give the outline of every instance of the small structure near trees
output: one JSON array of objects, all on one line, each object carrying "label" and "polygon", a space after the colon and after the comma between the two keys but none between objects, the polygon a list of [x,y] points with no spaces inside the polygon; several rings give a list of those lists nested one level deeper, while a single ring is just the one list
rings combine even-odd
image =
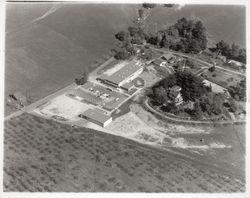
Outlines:
[{"label": "small structure near trees", "polygon": [[177,106],[183,103],[183,98],[181,93],[181,89],[183,89],[179,86],[175,85],[169,89],[169,96],[172,101],[173,101],[176,106]]}]

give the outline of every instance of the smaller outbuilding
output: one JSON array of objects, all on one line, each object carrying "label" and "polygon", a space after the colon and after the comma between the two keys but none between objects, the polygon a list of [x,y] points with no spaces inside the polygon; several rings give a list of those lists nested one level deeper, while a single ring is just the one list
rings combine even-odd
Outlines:
[{"label": "smaller outbuilding", "polygon": [[168,63],[172,63],[171,64],[175,62],[176,60],[176,56],[171,53],[167,53],[163,55],[162,54],[161,59],[162,59],[168,62]]},{"label": "smaller outbuilding", "polygon": [[127,83],[125,83],[121,85],[121,88],[125,90],[125,91],[129,91],[134,87],[133,83],[129,82]]},{"label": "smaller outbuilding", "polygon": [[169,95],[172,100],[175,104],[177,106],[183,103],[183,98],[181,92],[181,87],[176,85],[174,85],[174,86],[170,88],[169,93]]},{"label": "smaller outbuilding", "polygon": [[79,117],[83,118],[91,122],[100,126],[105,127],[112,122],[112,117],[104,114],[104,112],[99,111],[95,109],[89,109],[83,112],[83,113],[79,115]]},{"label": "smaller outbuilding", "polygon": [[230,96],[230,95],[227,89],[210,81],[206,80],[203,80],[204,85],[210,87],[211,87],[212,91],[212,92],[217,93],[223,93],[227,95],[225,96]]},{"label": "smaller outbuilding", "polygon": [[240,70],[246,66],[242,63],[234,60],[229,60],[228,63],[229,66],[237,70]]},{"label": "smaller outbuilding", "polygon": [[166,66],[167,62],[159,58],[158,58],[154,60],[153,63],[158,66],[162,67]]}]

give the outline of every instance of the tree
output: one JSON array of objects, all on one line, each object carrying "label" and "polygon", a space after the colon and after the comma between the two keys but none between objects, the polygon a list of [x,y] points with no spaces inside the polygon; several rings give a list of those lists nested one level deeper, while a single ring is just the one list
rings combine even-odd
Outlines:
[{"label": "tree", "polygon": [[156,7],[157,4],[144,3],[143,2],[142,7],[147,9],[151,9],[155,7]]},{"label": "tree", "polygon": [[181,87],[182,89],[181,91],[184,101],[194,101],[202,96],[208,92],[205,85],[203,83],[201,78],[196,76],[190,72],[185,71],[183,72],[177,72],[175,73],[177,81],[177,85]]},{"label": "tree", "polygon": [[246,64],[246,49],[240,49],[239,52],[239,56],[238,54],[237,60],[241,62]]},{"label": "tree", "polygon": [[160,104],[163,105],[167,103],[168,99],[167,93],[166,89],[165,89],[161,86],[159,87],[158,87],[153,90],[154,94],[155,100],[156,101]]},{"label": "tree", "polygon": [[194,107],[192,111],[192,117],[195,119],[200,119],[202,117],[203,113],[200,105],[200,101],[198,100],[196,100],[194,104]]},{"label": "tree", "polygon": [[121,50],[116,52],[116,54],[114,56],[115,59],[120,60],[125,60],[129,58],[130,56],[130,54],[124,49]]},{"label": "tree", "polygon": [[132,45],[128,43],[128,44],[125,45],[125,48],[126,50],[129,54],[131,56],[136,54],[136,51],[134,47],[132,46],[134,45]]},{"label": "tree", "polygon": [[131,37],[138,35],[138,33],[139,29],[136,27],[131,26],[127,28],[129,29],[128,30],[130,34],[130,36],[133,36]]},{"label": "tree", "polygon": [[178,38],[179,37],[179,33],[177,28],[174,26],[170,26],[169,29],[168,27],[166,31],[169,36],[173,36],[174,38]]},{"label": "tree", "polygon": [[215,65],[211,66],[208,70],[208,71],[213,72],[215,71]]},{"label": "tree", "polygon": [[186,47],[186,48],[185,52],[190,53],[190,52],[195,53],[199,53],[202,49],[199,41],[195,39],[191,39],[186,43],[188,43]]},{"label": "tree", "polygon": [[151,37],[146,41],[151,44],[156,45],[158,44],[158,38],[156,37]]},{"label": "tree", "polygon": [[216,49],[218,52],[219,50],[221,54],[225,56],[228,56],[230,49],[229,44],[227,43],[223,40],[222,40],[216,44]]},{"label": "tree", "polygon": [[143,9],[139,9],[138,12],[139,18],[143,18],[144,16],[144,10]]},{"label": "tree", "polygon": [[175,4],[164,4],[164,7],[171,8],[175,6]]},{"label": "tree", "polygon": [[229,97],[228,102],[229,111],[234,113],[235,112],[237,111],[237,106],[235,101],[233,100],[235,99],[230,98]]},{"label": "tree", "polygon": [[88,78],[87,72],[83,72],[82,76],[80,78],[76,78],[75,81],[76,84],[78,85],[82,85],[86,83]]},{"label": "tree", "polygon": [[221,41],[217,43],[215,48],[211,48],[212,51],[215,52],[220,53],[228,59],[231,59],[242,62],[242,63],[246,63],[246,50],[244,48],[242,49],[237,45],[233,43],[230,48],[229,44],[222,40]]},{"label": "tree", "polygon": [[122,42],[126,41],[128,39],[128,35],[125,31],[122,31],[118,32],[116,35],[115,33],[115,38]]},{"label": "tree", "polygon": [[152,59],[153,55],[153,51],[150,49],[146,49],[139,55],[140,57],[141,58],[145,60],[149,60]]},{"label": "tree", "polygon": [[224,108],[224,104],[223,106],[225,98],[224,94],[214,94],[214,96],[213,101],[211,105],[213,105],[213,113],[217,115],[221,113],[223,108]]},{"label": "tree", "polygon": [[235,86],[230,86],[228,90],[231,96],[236,100],[245,101],[246,99],[246,80],[245,78],[243,79]]},{"label": "tree", "polygon": [[231,46],[230,55],[231,57],[229,58],[233,59],[237,59],[238,55],[239,57],[240,51],[240,47],[237,45],[233,43]]}]

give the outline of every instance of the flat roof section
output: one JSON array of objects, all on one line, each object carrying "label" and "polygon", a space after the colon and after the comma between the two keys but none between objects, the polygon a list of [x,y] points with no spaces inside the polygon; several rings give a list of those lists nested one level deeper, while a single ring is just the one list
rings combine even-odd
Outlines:
[{"label": "flat roof section", "polygon": [[159,58],[158,58],[154,60],[153,63],[159,66],[163,63],[165,63],[167,62]]},{"label": "flat roof section", "polygon": [[97,121],[101,123],[105,123],[107,121],[111,118],[110,116],[106,115],[103,113],[94,109],[89,109],[85,111],[81,114],[81,115],[86,117]]},{"label": "flat roof section", "polygon": [[126,83],[120,86],[128,90],[134,86],[131,82],[127,83]]},{"label": "flat roof section", "polygon": [[106,77],[105,79],[112,82],[116,84],[119,84],[125,80],[133,74],[137,72],[139,70],[143,68],[135,61],[131,61],[131,62],[124,66],[122,68],[111,75]]}]

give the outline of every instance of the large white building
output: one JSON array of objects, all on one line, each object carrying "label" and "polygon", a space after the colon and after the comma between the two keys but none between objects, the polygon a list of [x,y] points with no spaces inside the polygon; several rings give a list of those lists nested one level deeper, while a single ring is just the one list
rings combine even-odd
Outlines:
[{"label": "large white building", "polygon": [[142,67],[140,62],[132,61],[128,64],[127,64],[120,69],[109,76],[105,76],[101,78],[106,84],[116,87],[122,87],[122,85],[127,83],[137,77],[143,71],[143,67]]}]

